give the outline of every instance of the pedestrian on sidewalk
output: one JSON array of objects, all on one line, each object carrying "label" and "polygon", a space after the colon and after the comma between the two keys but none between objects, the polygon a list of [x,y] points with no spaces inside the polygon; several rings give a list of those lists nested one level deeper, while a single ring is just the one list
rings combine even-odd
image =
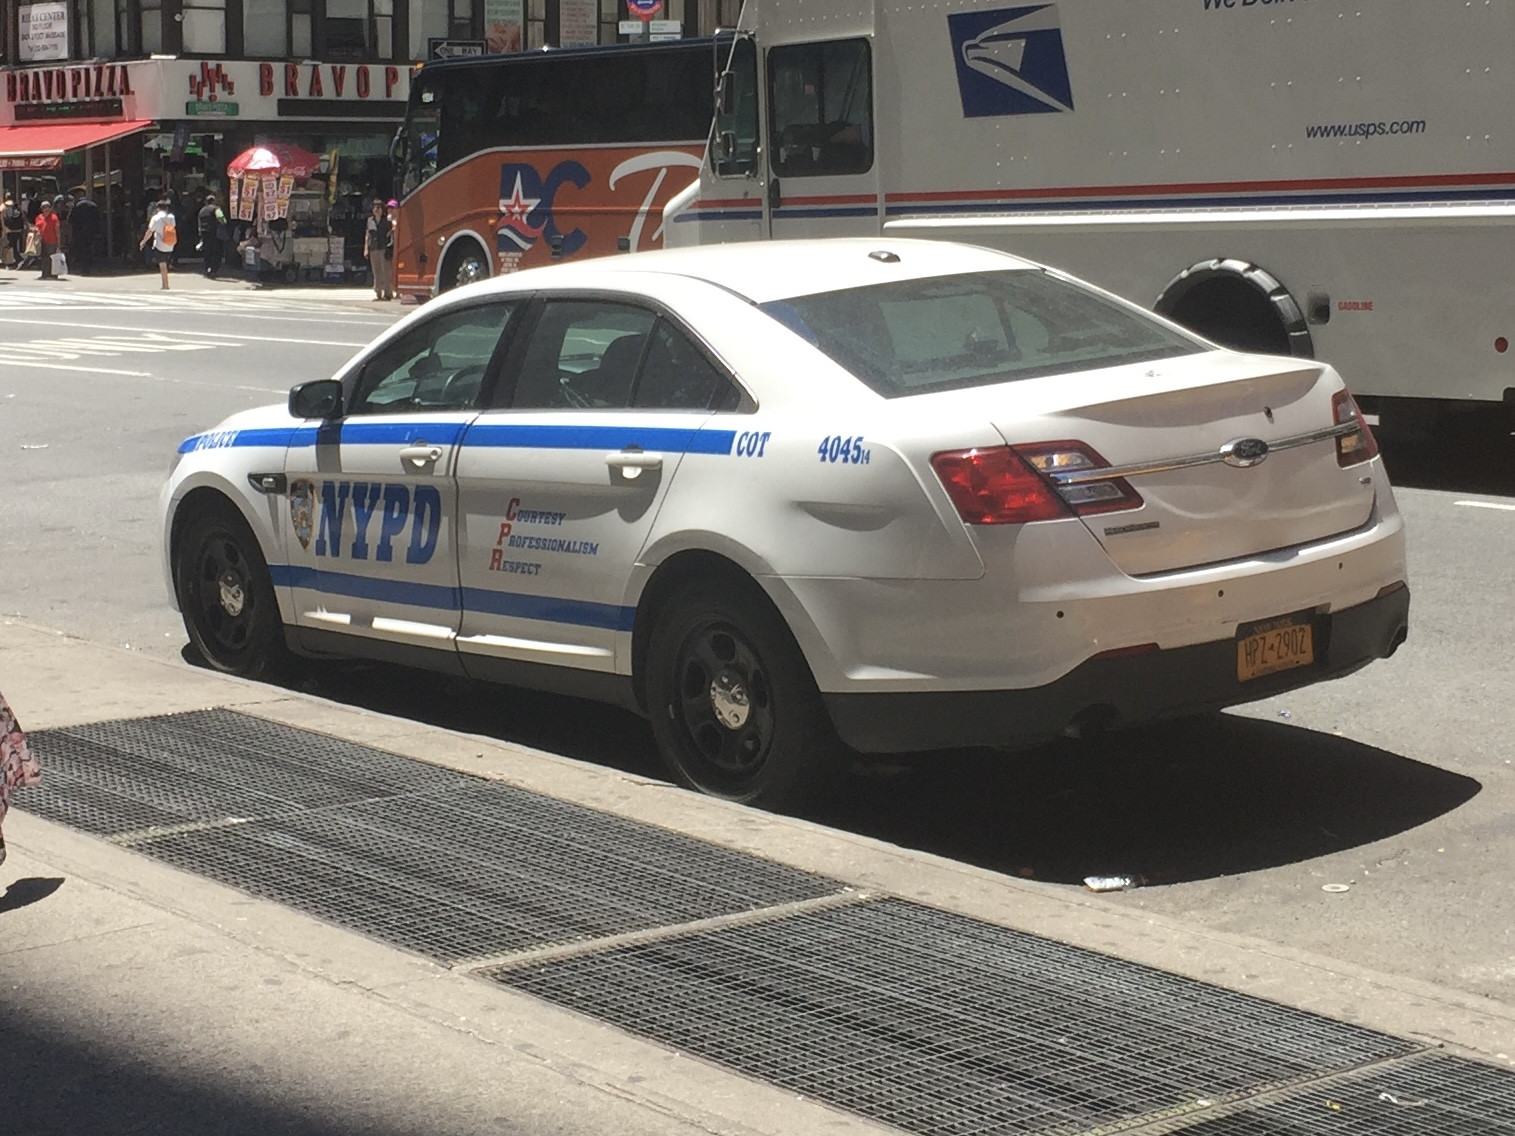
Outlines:
[{"label": "pedestrian on sidewalk", "polygon": [[[364,254],[370,266],[376,302],[394,299],[393,270],[393,224],[387,205],[376,196],[372,205],[372,214],[365,225]],[[398,203],[391,201],[389,205],[394,206]]]},{"label": "pedestrian on sidewalk", "polygon": [[3,253],[0,253],[0,259],[9,267],[19,267],[22,257],[22,249],[26,226],[25,216],[21,209],[15,202],[13,195],[7,192],[4,196],[3,205],[0,209],[0,227],[3,227]]},{"label": "pedestrian on sidewalk", "polygon": [[215,193],[207,193],[203,205],[197,214],[197,222],[200,246],[204,261],[204,276],[213,279],[219,272],[224,258],[224,242],[229,236],[227,217],[218,205]]},{"label": "pedestrian on sidewalk", "polygon": [[73,191],[75,198],[69,216],[71,238],[68,251],[70,270],[73,274],[92,274],[98,249],[102,242],[104,230],[103,217],[97,203],[91,198],[82,186]]},{"label": "pedestrian on sidewalk", "polygon": [[161,198],[152,214],[140,243],[140,248],[148,254],[149,263],[156,264],[159,271],[162,290],[170,288],[168,276],[170,262],[177,244],[177,224],[168,198]]},{"label": "pedestrian on sidewalk", "polygon": [[[18,787],[35,785],[42,779],[40,766],[28,747],[24,734],[4,698],[0,694],[0,825],[4,821],[13,793]],[[0,864],[4,861],[6,854],[3,832],[0,832]]]},{"label": "pedestrian on sidewalk", "polygon": [[51,201],[44,200],[40,206],[35,226],[40,241],[40,270],[39,279],[54,279],[58,278],[53,269],[53,258],[60,250],[60,235],[61,221]]}]

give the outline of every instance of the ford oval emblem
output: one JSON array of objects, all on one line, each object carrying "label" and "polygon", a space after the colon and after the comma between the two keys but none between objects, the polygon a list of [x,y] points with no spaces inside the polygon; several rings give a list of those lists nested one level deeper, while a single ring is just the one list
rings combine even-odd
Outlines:
[{"label": "ford oval emblem", "polygon": [[1228,442],[1219,449],[1220,458],[1227,464],[1239,468],[1248,468],[1258,465],[1266,459],[1270,452],[1270,448],[1267,442],[1256,438],[1239,438]]}]

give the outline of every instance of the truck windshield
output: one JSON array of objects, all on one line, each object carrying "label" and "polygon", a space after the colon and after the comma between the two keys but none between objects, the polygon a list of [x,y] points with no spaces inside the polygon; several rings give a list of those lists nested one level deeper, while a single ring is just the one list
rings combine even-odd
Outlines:
[{"label": "truck windshield", "polygon": [[877,393],[890,398],[949,389],[982,386],[1072,371],[1163,359],[1206,351],[1206,345],[1135,310],[1038,269],[1024,269],[917,279],[765,302],[761,310],[808,340]]}]

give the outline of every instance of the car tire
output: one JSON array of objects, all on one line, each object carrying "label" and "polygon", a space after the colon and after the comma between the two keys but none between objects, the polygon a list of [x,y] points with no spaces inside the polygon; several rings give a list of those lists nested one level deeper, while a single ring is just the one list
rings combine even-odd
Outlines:
[{"label": "car tire", "polygon": [[187,522],[179,541],[174,573],[175,591],[192,646],[212,669],[249,678],[268,678],[285,672],[291,660],[267,564],[250,526],[229,505],[197,511]]},{"label": "car tire", "polygon": [[674,597],[658,617],[648,643],[646,685],[648,709],[661,756],[677,782],[702,793],[770,810],[791,809],[818,801],[835,788],[842,768],[841,747],[802,652],[766,597],[740,588],[700,585]]}]

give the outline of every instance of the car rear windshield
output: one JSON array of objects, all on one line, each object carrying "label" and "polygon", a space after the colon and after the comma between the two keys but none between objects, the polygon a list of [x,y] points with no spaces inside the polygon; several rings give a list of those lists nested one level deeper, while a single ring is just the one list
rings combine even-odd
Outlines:
[{"label": "car rear windshield", "polygon": [[1203,344],[1094,292],[1040,270],[1024,269],[909,280],[784,299],[761,304],[762,310],[819,348],[876,392],[890,398],[1175,357],[1204,351]]}]

